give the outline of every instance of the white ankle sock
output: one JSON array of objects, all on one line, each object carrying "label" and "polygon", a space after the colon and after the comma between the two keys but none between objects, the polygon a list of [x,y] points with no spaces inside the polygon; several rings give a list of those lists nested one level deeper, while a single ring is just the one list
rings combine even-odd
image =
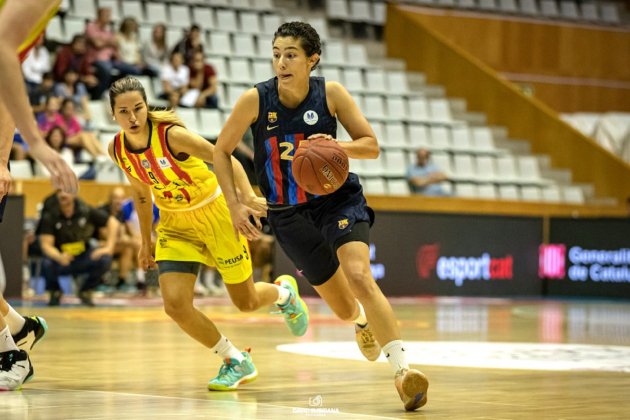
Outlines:
[{"label": "white ankle sock", "polygon": [[288,301],[290,297],[290,293],[288,289],[284,287],[279,286],[275,284],[274,285],[278,290],[278,294],[279,294],[278,298],[275,302],[276,305],[285,305]]},{"label": "white ankle sock", "polygon": [[217,344],[211,349],[214,353],[219,355],[223,359],[229,358],[242,362],[244,359],[243,355],[238,350],[226,337],[222,335]]},{"label": "white ankle sock", "polygon": [[364,309],[361,303],[357,300],[357,303],[359,307],[359,314],[356,319],[352,321],[359,326],[359,327],[364,328],[368,323]]},{"label": "white ankle sock", "polygon": [[405,351],[402,340],[393,340],[382,347],[382,351],[385,355],[390,365],[395,373],[402,368],[409,369],[408,363],[406,359]]},{"label": "white ankle sock", "polygon": [[18,313],[9,305],[9,309],[8,313],[3,315],[4,318],[9,328],[11,334],[14,335],[21,331],[25,323],[25,318]]},{"label": "white ankle sock", "polygon": [[0,352],[4,352],[12,350],[19,350],[15,343],[11,334],[8,325],[0,333]]}]

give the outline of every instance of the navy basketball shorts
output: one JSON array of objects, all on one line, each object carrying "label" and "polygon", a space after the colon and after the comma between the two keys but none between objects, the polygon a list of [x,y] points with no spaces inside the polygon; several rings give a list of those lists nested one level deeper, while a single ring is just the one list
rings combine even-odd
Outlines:
[{"label": "navy basketball shorts", "polygon": [[0,222],[2,222],[3,217],[6,204],[8,196],[8,194],[7,193],[0,201]]},{"label": "navy basketball shorts", "polygon": [[[0,201],[0,222],[2,222],[5,209],[8,195],[7,193]],[[10,169],[10,165],[8,164],[9,169]]]},{"label": "navy basketball shorts", "polygon": [[357,176],[350,172],[348,179],[341,188],[332,194],[316,198],[305,204],[277,209],[269,208],[268,221],[279,245],[295,265],[313,286],[322,285],[336,273],[339,263],[336,253],[337,248],[346,243],[353,241],[360,241],[369,245],[369,229],[374,219],[374,212],[368,207]]}]

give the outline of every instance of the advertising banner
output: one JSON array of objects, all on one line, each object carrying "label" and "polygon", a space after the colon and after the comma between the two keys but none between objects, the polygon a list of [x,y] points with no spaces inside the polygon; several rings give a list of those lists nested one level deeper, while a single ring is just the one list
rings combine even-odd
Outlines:
[{"label": "advertising banner", "polygon": [[540,246],[540,259],[539,270],[540,276],[546,279],[546,293],[552,296],[579,296],[630,297],[630,221],[623,219],[575,219],[551,218],[549,244]]},{"label": "advertising banner", "polygon": [[[542,221],[538,218],[522,218],[510,217],[378,212],[375,223],[370,232],[370,254],[372,274],[385,294],[389,296],[443,295],[460,296],[539,296],[542,291],[542,283],[538,276],[538,248],[542,240]],[[299,275],[277,244],[275,274],[289,273]],[[304,294],[314,294],[304,278],[299,278]]]}]

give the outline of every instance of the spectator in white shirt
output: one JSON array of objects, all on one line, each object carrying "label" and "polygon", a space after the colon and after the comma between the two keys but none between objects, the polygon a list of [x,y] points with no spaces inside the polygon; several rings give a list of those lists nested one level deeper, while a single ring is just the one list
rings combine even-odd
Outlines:
[{"label": "spectator in white shirt", "polygon": [[144,43],[141,53],[143,60],[147,66],[156,76],[160,76],[161,70],[166,64],[168,61],[168,54],[166,40],[166,26],[163,24],[157,24],[153,26],[152,34],[150,41]]},{"label": "spectator in white shirt", "polygon": [[44,46],[44,34],[38,38],[38,39],[34,48],[30,52],[22,64],[22,69],[27,88],[29,94],[33,92],[42,82],[44,73],[51,71],[51,60],[49,52]]},{"label": "spectator in white shirt", "polygon": [[164,66],[161,73],[161,79],[163,91],[159,98],[168,100],[172,108],[176,108],[181,98],[186,92],[188,88],[190,74],[188,66],[184,65],[183,56],[179,51],[174,51],[171,53],[169,63]]}]

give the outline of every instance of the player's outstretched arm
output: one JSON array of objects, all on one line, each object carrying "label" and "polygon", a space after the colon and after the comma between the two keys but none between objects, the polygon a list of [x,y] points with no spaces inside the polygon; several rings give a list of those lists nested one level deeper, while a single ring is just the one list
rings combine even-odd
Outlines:
[{"label": "player's outstretched arm", "polygon": [[48,169],[54,186],[68,192],[75,193],[78,187],[76,176],[62,158],[47,145],[41,135],[32,114],[32,110],[28,101],[17,53],[19,46],[25,41],[36,24],[49,13],[52,8],[56,6],[59,0],[6,0],[4,5],[0,11],[0,63],[0,99],[5,105],[15,124],[30,147],[30,154]]},{"label": "player's outstretched arm", "polygon": [[258,115],[259,101],[257,89],[250,89],[240,97],[224,126],[218,138],[214,153],[214,166],[218,180],[226,199],[230,212],[235,230],[249,238],[253,235],[258,238],[259,233],[249,221],[249,215],[257,216],[258,212],[240,202],[236,192],[235,179],[233,173],[232,153],[241,140],[248,127],[255,121]]}]

